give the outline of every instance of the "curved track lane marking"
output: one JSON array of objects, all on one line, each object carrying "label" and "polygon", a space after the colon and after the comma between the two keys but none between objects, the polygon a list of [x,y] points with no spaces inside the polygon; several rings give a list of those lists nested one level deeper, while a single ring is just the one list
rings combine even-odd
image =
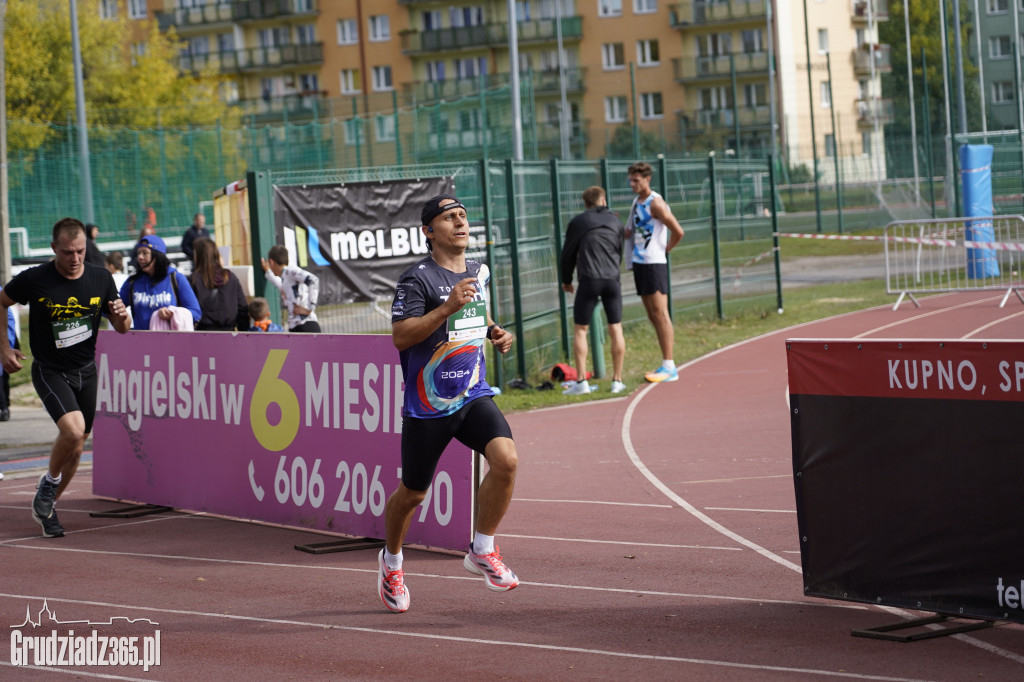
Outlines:
[{"label": "curved track lane marking", "polygon": [[[667,497],[693,516],[718,532],[764,557],[802,575],[802,567],[782,557],[729,529],[708,516],[674,492],[649,470],[633,447],[630,432],[633,416],[639,403],[658,384],[650,384],[631,397],[623,419],[621,434],[624,449],[631,462],[644,477]],[[794,330],[811,325],[859,314],[866,311],[855,311],[778,330],[745,340],[717,350],[678,366],[676,370],[681,371],[711,357],[777,335],[788,335]],[[1024,664],[1024,656],[963,634],[957,634],[950,637],[1018,663]],[[912,614],[899,608],[879,606],[880,610],[908,619],[914,618]],[[975,301],[916,316],[910,319],[918,319],[949,310],[969,306],[981,301]],[[875,310],[889,306],[878,306],[867,310]],[[878,328],[883,329],[896,325],[892,324]],[[941,626],[933,625],[928,629],[936,629]]]},{"label": "curved track lane marking", "polygon": [[977,300],[923,313],[887,324],[864,332],[853,337],[853,339],[858,339],[898,326],[963,308],[997,300],[999,296],[991,298],[979,299]]},{"label": "curved track lane marking", "polygon": [[962,336],[963,339],[967,339],[987,329],[1004,323],[1013,319],[1024,315],[1024,311],[1012,314],[1000,319],[989,323],[969,333]]},{"label": "curved track lane marking", "polygon": [[[917,682],[916,678],[908,678],[861,674],[833,670],[763,665],[719,660],[636,653],[568,646],[432,634],[382,628],[351,626],[287,619],[271,618],[122,604],[84,600],[64,599],[48,597],[48,601],[123,609],[130,609],[151,612],[234,621],[296,626],[322,630],[327,629],[375,635],[387,635],[453,642],[592,655],[631,659],[710,666],[737,669],[813,675],[828,677],[896,682]],[[0,597],[35,600],[44,598],[36,595],[23,595],[0,593]],[[0,662],[0,665],[9,666],[7,662]]]}]

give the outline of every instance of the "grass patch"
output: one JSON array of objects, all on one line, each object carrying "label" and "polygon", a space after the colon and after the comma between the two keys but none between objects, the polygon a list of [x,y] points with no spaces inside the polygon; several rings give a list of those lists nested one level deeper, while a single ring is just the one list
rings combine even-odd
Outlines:
[{"label": "grass patch", "polygon": [[[710,314],[675,321],[675,363],[680,364],[741,341],[782,329],[840,314],[893,303],[893,296],[886,294],[884,282],[880,280],[862,280],[786,290],[784,297],[785,313],[750,311],[722,321]],[[627,349],[623,377],[629,392],[645,385],[643,375],[660,365],[661,358],[656,336],[652,326],[644,319],[624,329]],[[574,402],[605,399],[624,395],[613,396],[609,393],[611,360],[606,348],[607,378],[595,380],[601,390],[585,396],[571,397],[562,396],[560,385],[553,390],[509,390],[494,399],[504,411],[513,412],[553,406]],[[537,386],[551,377],[539,372],[527,378],[531,386]]]}]

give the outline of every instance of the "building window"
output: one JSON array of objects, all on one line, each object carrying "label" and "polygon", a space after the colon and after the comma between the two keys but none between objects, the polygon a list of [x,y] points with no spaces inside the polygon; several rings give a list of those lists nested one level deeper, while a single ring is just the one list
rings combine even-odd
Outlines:
[{"label": "building window", "polygon": [[526,0],[517,0],[516,5],[516,19],[518,23],[526,22],[531,20],[530,9],[530,3]]},{"label": "building window", "polygon": [[624,96],[611,96],[604,99],[605,119],[606,123],[620,123],[627,121],[627,98]]},{"label": "building window", "polygon": [[481,57],[479,58],[468,58],[455,60],[456,79],[473,79],[486,72],[486,58]]},{"label": "building window", "polygon": [[137,66],[139,61],[146,53],[146,42],[141,42],[139,43],[132,43],[130,50],[132,66]]},{"label": "building window", "polygon": [[828,29],[818,29],[817,33],[818,39],[818,50],[819,54],[825,54],[829,52],[828,33]]},{"label": "building window", "polygon": [[625,68],[623,43],[611,43],[602,45],[602,63],[604,70],[616,70]]},{"label": "building window", "polygon": [[222,33],[216,35],[218,52],[223,53],[233,52],[235,49],[233,33]]},{"label": "building window", "polygon": [[289,29],[285,27],[280,27],[276,28],[269,28],[258,31],[257,35],[258,47],[263,48],[271,48],[289,45]]},{"label": "building window", "polygon": [[640,66],[657,66],[660,62],[659,44],[657,40],[638,40],[636,46],[636,51],[637,61]]},{"label": "building window", "polygon": [[1006,103],[1014,101],[1014,93],[1012,81],[1000,81],[992,83],[992,103]]},{"label": "building window", "polygon": [[657,13],[657,0],[633,0],[633,8],[634,14],[638,14]]},{"label": "building window", "polygon": [[313,0],[293,0],[294,12],[299,13],[307,13],[313,11]]},{"label": "building window", "polygon": [[100,18],[106,20],[113,20],[117,18],[117,0],[100,0],[99,7]]},{"label": "building window", "polygon": [[372,87],[374,91],[389,91],[393,89],[392,80],[392,69],[388,64],[383,66],[374,66],[372,69]]},{"label": "building window", "polygon": [[1008,8],[1009,0],[986,0],[986,8],[988,14],[1001,14],[1008,13]]},{"label": "building window", "polygon": [[445,80],[445,61],[428,61],[426,64],[426,82],[440,82]]},{"label": "building window", "polygon": [[820,83],[820,88],[821,106],[824,108],[831,108],[831,93],[830,82],[825,81]]},{"label": "building window", "polygon": [[449,15],[452,28],[457,28],[481,25],[483,24],[483,8],[480,6],[469,6],[465,7],[453,7],[449,9]]},{"label": "building window", "polygon": [[1009,36],[997,36],[989,38],[989,50],[991,59],[1005,59],[1011,57],[1011,44]]},{"label": "building window", "polygon": [[319,89],[318,74],[314,73],[309,73],[307,74],[300,74],[299,78],[300,82],[300,92],[308,94],[314,94],[319,93]]},{"label": "building window", "polygon": [[767,92],[767,85],[762,83],[760,84],[747,84],[743,86],[743,90],[744,106],[748,108],[755,108],[759,106],[763,106],[768,103]]},{"label": "building window", "polygon": [[661,93],[644,93],[640,95],[640,115],[641,119],[645,120],[663,118],[663,112],[662,97]]},{"label": "building window", "polygon": [[340,90],[341,94],[358,94],[360,91],[360,78],[358,70],[354,69],[344,69],[340,71]]},{"label": "building window", "polygon": [[146,0],[128,0],[128,11],[130,19],[145,19],[147,15],[147,11]]},{"label": "building window", "polygon": [[391,40],[390,30],[389,17],[386,15],[369,16],[369,39],[375,42]]},{"label": "building window", "polygon": [[338,45],[349,45],[358,44],[358,27],[356,19],[342,19],[337,21],[337,41]]},{"label": "building window", "polygon": [[313,24],[296,25],[296,44],[301,45],[310,45],[315,43],[315,28]]},{"label": "building window", "polygon": [[836,153],[835,146],[835,139],[833,134],[826,134],[824,138],[825,157],[829,158],[834,157]]},{"label": "building window", "polygon": [[374,118],[376,140],[380,142],[389,142],[396,140],[396,129],[394,116],[389,115],[385,116],[379,115]]},{"label": "building window", "polygon": [[344,135],[345,143],[350,146],[365,144],[365,136],[361,119],[351,119],[343,122]]},{"label": "building window", "polygon": [[698,53],[698,57],[726,56],[732,52],[731,45],[731,34],[725,33],[716,33],[704,36],[697,41]]},{"label": "building window", "polygon": [[763,31],[759,29],[744,30],[741,35],[744,54],[754,54],[764,52],[763,43]]},{"label": "building window", "polygon": [[604,17],[616,17],[622,15],[622,0],[597,0],[599,12],[599,16]]},{"label": "building window", "polygon": [[872,137],[870,131],[863,131],[861,135],[862,151],[862,155],[870,157],[872,154]]},{"label": "building window", "polygon": [[441,12],[438,10],[430,10],[428,11],[423,11],[421,15],[422,19],[423,29],[425,31],[438,30],[442,28],[441,21]]}]

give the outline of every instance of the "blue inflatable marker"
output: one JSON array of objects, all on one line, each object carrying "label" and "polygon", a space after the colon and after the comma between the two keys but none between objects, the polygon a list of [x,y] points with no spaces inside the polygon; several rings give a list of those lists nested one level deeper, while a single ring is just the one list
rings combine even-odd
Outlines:
[{"label": "blue inflatable marker", "polygon": [[[962,145],[959,150],[965,217],[984,216],[987,220],[969,221],[966,227],[966,240],[977,242],[995,242],[993,222],[989,217],[993,215],[993,206],[991,172],[993,149],[992,145]],[[967,249],[967,276],[971,279],[979,279],[989,277],[998,277],[1000,272],[996,251],[991,249]]]}]

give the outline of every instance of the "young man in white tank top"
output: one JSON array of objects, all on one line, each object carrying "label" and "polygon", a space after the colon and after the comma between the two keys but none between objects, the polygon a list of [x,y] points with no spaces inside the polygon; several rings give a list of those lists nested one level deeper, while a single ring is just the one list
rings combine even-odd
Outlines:
[{"label": "young man in white tank top", "polygon": [[673,359],[674,331],[668,309],[669,274],[666,255],[683,239],[684,232],[663,197],[651,189],[652,168],[647,162],[637,162],[628,168],[629,183],[636,196],[627,223],[627,239],[633,239],[632,266],[636,286],[650,321],[655,328],[663,358],[662,366],[644,376],[647,381],[653,383],[678,380],[678,375]]}]

